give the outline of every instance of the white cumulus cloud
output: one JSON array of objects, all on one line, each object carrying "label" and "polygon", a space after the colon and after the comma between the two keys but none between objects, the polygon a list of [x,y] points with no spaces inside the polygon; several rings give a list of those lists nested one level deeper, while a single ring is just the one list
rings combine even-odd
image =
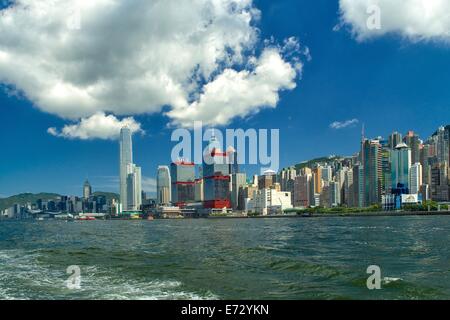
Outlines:
[{"label": "white cumulus cloud", "polygon": [[0,82],[17,89],[42,111],[74,121],[101,113],[123,116],[157,113],[165,110],[171,124],[189,126],[193,120],[202,120],[211,125],[225,125],[234,118],[258,112],[262,107],[277,107],[280,90],[290,90],[296,87],[296,78],[300,74],[302,65],[298,58],[300,51],[296,39],[285,40],[284,48],[259,39],[259,31],[256,26],[261,14],[251,0],[136,0],[132,1],[104,0],[89,1],[77,0],[16,0],[13,4],[0,11]]},{"label": "white cumulus cloud", "polygon": [[[446,0],[340,0],[341,24],[350,26],[352,32],[359,41],[363,41],[367,39],[388,34],[397,34],[411,41],[427,41],[432,40],[437,41],[450,42],[450,1]],[[380,28],[369,28],[367,22],[370,17],[378,12],[380,13]],[[369,23],[369,26],[374,24]]]},{"label": "white cumulus cloud", "polygon": [[286,89],[294,89],[296,86],[295,79],[297,75],[297,70],[290,64],[283,60],[278,49],[272,48],[264,51],[259,59],[255,60],[253,71],[245,70],[239,72],[232,69],[225,69],[222,74],[206,85],[203,92],[197,101],[188,106],[174,109],[168,113],[175,123],[188,125],[194,121],[199,120],[208,125],[228,123],[234,117],[239,116],[243,117],[256,112],[262,107],[276,107],[279,100],[279,91]]},{"label": "white cumulus cloud", "polygon": [[336,121],[330,124],[330,128],[338,130],[353,126],[359,123],[359,120],[357,119],[349,119],[351,120],[341,121]]},{"label": "white cumulus cloud", "polygon": [[79,123],[64,126],[60,131],[54,127],[47,129],[48,133],[54,136],[70,139],[79,139],[83,140],[96,139],[117,139],[120,133],[121,128],[128,126],[133,133],[142,132],[141,125],[132,118],[131,117],[120,120],[113,115],[106,115],[100,112],[90,117],[81,119]]}]

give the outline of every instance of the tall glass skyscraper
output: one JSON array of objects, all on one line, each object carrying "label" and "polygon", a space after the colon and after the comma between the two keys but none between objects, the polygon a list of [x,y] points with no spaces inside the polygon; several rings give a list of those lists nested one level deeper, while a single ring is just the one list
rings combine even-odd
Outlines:
[{"label": "tall glass skyscraper", "polygon": [[391,154],[392,176],[392,188],[395,189],[401,185],[405,188],[410,189],[410,172],[412,163],[411,160],[411,150],[405,143],[401,143],[393,150]]},{"label": "tall glass skyscraper", "polygon": [[167,205],[171,203],[171,187],[172,189],[171,183],[170,170],[168,166],[160,166],[158,167],[157,178],[157,204],[160,205]]},{"label": "tall glass skyscraper", "polygon": [[126,127],[121,129],[120,136],[120,143],[119,141],[120,147],[120,201],[122,205],[124,210],[128,210],[128,203],[129,205],[128,196],[128,189],[127,185],[128,179],[128,173],[129,175],[128,167],[133,163],[132,146],[132,134],[130,128]]},{"label": "tall glass skyscraper", "polygon": [[133,164],[129,164],[127,168],[127,199],[128,203],[127,204],[126,210],[133,211],[139,211],[142,204],[141,172],[141,168]]}]

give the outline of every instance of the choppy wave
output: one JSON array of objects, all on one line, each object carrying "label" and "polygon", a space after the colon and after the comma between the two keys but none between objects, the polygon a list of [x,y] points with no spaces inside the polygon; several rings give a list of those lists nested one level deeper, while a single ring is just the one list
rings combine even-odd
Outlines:
[{"label": "choppy wave", "polygon": [[109,270],[105,268],[96,266],[81,266],[81,285],[79,289],[69,289],[66,282],[69,276],[64,270],[59,270],[38,262],[42,256],[39,251],[29,252],[22,250],[1,250],[0,255],[0,299],[6,300],[51,299],[86,299],[119,300],[172,300],[183,299],[194,300],[215,299],[219,298],[210,292],[201,294],[184,290],[182,282],[169,280],[154,280],[146,281],[127,278],[126,274],[120,273],[120,270]]},{"label": "choppy wave", "polygon": [[[0,299],[143,299],[148,300],[159,299],[450,299],[450,281],[449,262],[450,220],[446,217],[431,217],[399,217],[368,219],[363,218],[297,219],[189,220],[180,221],[132,222],[125,221],[78,224],[52,222],[34,223],[0,223]],[[366,282],[369,276],[366,272],[368,265],[380,266],[383,278],[382,290],[368,290]],[[66,272],[67,266],[76,264],[81,268],[81,288],[74,290],[68,289],[65,282],[69,276]]]}]

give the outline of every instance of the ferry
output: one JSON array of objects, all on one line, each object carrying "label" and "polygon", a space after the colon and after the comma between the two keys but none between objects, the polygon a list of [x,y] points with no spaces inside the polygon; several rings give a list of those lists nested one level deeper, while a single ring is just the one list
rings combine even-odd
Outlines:
[{"label": "ferry", "polygon": [[81,216],[76,220],[85,221],[95,221],[96,219],[95,217],[87,216]]}]

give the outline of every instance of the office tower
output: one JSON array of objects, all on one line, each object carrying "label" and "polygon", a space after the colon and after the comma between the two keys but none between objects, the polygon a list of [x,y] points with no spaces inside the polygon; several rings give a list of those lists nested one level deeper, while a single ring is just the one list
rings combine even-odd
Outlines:
[{"label": "office tower", "polygon": [[160,205],[166,205],[170,204],[172,200],[171,197],[171,183],[170,170],[168,166],[160,166],[158,167],[157,176],[157,204]]},{"label": "office tower", "polygon": [[389,140],[388,142],[390,149],[394,150],[396,146],[402,142],[402,135],[396,131],[389,136]]},{"label": "office tower", "polygon": [[344,199],[343,204],[344,204],[349,207],[353,207],[357,206],[355,202],[353,188],[354,183],[353,174],[353,170],[348,169],[345,173],[344,190]]},{"label": "office tower", "polygon": [[124,210],[128,210],[127,205],[128,207],[128,200],[127,196],[128,192],[127,182],[128,178],[128,166],[133,163],[132,146],[132,135],[131,130],[127,127],[122,127],[120,134],[119,148],[120,146],[120,201],[123,206]]},{"label": "office tower", "polygon": [[411,159],[411,150],[405,143],[401,143],[393,150],[391,154],[392,176],[392,188],[395,189],[400,188],[404,188],[409,189],[410,187],[409,181],[410,177]]},{"label": "office tower", "polygon": [[239,165],[239,161],[237,152],[231,145],[229,148],[228,146],[227,153],[228,157],[229,169],[230,174],[233,174],[240,173]]},{"label": "office tower", "polygon": [[410,174],[410,194],[419,194],[421,189],[422,184],[422,166],[420,163],[416,163],[411,167]]},{"label": "office tower", "polygon": [[405,137],[403,139],[404,143],[411,149],[411,161],[413,164],[419,162],[420,160],[420,151],[421,143],[419,136],[414,133],[414,131],[409,131]]},{"label": "office tower", "polygon": [[294,201],[293,205],[296,207],[306,208],[310,206],[311,199],[312,197],[311,192],[314,193],[311,189],[311,185],[312,173],[307,173],[298,176],[295,178],[294,189]]},{"label": "office tower", "polygon": [[353,191],[354,205],[361,208],[365,207],[365,193],[364,172],[364,167],[362,164],[358,163],[353,167]]},{"label": "office tower", "polygon": [[340,190],[339,185],[338,183],[334,181],[330,181],[329,186],[329,207],[336,207],[340,205]]},{"label": "office tower", "polygon": [[339,192],[338,203],[341,204],[345,204],[349,201],[345,198],[349,196],[345,194],[345,182],[347,174],[349,170],[349,168],[345,166],[339,169],[336,174],[336,181],[338,184]]},{"label": "office tower", "polygon": [[325,184],[322,188],[322,191],[319,197],[320,201],[320,206],[327,208],[329,208],[331,207],[330,200],[330,193],[331,193],[329,184]]},{"label": "office tower", "polygon": [[390,147],[388,147],[384,146],[381,150],[381,194],[390,194],[392,190],[392,172],[391,157],[391,153],[392,151]]},{"label": "office tower", "polygon": [[433,149],[431,145],[427,142],[427,143],[423,145],[420,151],[420,162],[422,166],[423,171],[422,169],[423,174],[422,179],[424,184],[432,185],[431,184],[431,169],[430,160],[433,156],[432,151]]},{"label": "office tower", "polygon": [[[228,154],[223,152],[218,147],[211,147],[204,156],[203,170],[204,190],[204,200],[203,204],[205,209],[216,209],[231,208],[230,176],[228,161],[227,162]],[[210,143],[210,147],[214,143],[213,138]]]},{"label": "office tower", "polygon": [[239,193],[242,188],[246,186],[246,182],[247,178],[245,173],[235,173],[231,175],[231,202],[233,210],[237,210],[240,206],[239,201]]},{"label": "office tower", "polygon": [[293,167],[285,169],[283,169],[280,173],[280,179],[281,189],[284,191],[290,191],[293,187],[294,181],[297,175],[297,170]]},{"label": "office tower", "polygon": [[92,194],[92,189],[90,184],[88,180],[86,180],[83,186],[83,198],[85,199],[89,199]]},{"label": "office tower", "polygon": [[142,203],[142,199],[141,168],[132,163],[127,165],[127,211],[136,211],[141,209]]},{"label": "office tower", "polygon": [[381,145],[378,140],[368,140],[366,139],[363,143],[363,147],[362,154],[363,152],[364,176],[365,196],[364,205],[369,206],[381,203],[381,185],[382,181],[381,174],[382,176],[381,157]]},{"label": "office tower", "polygon": [[258,187],[260,190],[264,189],[268,189],[272,187],[276,182],[276,172],[275,172],[271,170],[267,170],[263,175],[258,177]]},{"label": "office tower", "polygon": [[294,203],[294,191],[295,179],[297,175],[297,171],[294,166],[290,168],[284,169],[280,172],[280,180],[281,190],[284,191],[290,192],[292,197],[291,201]]},{"label": "office tower", "polygon": [[439,162],[442,163],[447,162],[448,165],[449,161],[449,152],[450,130],[450,126],[446,126],[448,127],[440,127],[436,135],[437,139],[436,140],[436,151],[438,159]]},{"label": "office tower", "polygon": [[321,167],[320,166],[321,174],[321,178],[324,182],[328,182],[332,181],[333,178],[332,173],[332,167],[328,165],[327,166]]},{"label": "office tower", "polygon": [[319,194],[322,192],[323,181],[322,178],[322,172],[321,167],[319,164],[317,167],[313,169],[313,179],[314,189],[314,193]]},{"label": "office tower", "polygon": [[172,199],[172,203],[178,206],[183,207],[187,204],[195,202],[195,164],[190,162],[182,161],[171,164],[170,170],[170,174],[172,186],[172,190],[171,195]]},{"label": "office tower", "polygon": [[433,201],[444,202],[450,201],[450,197],[449,174],[449,168],[447,162],[441,163],[435,163],[431,170],[431,197]]}]

